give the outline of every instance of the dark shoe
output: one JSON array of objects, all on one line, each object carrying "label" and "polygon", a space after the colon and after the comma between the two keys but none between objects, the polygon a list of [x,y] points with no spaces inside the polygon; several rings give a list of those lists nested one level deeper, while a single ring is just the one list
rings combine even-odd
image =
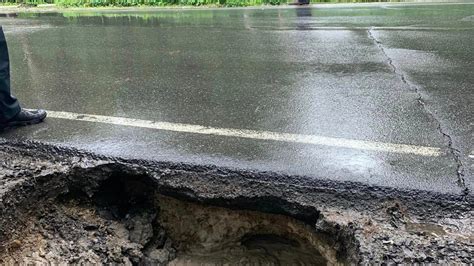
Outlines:
[{"label": "dark shoe", "polygon": [[16,116],[9,120],[5,122],[0,122],[0,128],[6,128],[13,127],[30,125],[40,123],[45,119],[47,115],[46,111],[41,109],[35,110],[30,110],[22,109]]}]

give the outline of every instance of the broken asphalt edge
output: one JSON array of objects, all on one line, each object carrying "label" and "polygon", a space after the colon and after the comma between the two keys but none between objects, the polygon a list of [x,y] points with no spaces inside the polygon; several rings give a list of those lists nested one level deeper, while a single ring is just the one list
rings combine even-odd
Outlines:
[{"label": "broken asphalt edge", "polygon": [[[468,222],[467,230],[472,233],[472,227],[469,223],[473,216],[474,201],[471,194],[446,194],[429,191],[412,190],[375,186],[354,182],[342,182],[276,173],[234,169],[215,166],[127,159],[103,156],[71,148],[57,146],[34,141],[13,141],[0,138],[0,153],[8,154],[20,161],[20,165],[14,166],[14,171],[20,171],[21,181],[5,189],[0,181],[0,243],[8,238],[8,230],[17,227],[7,223],[19,215],[22,209],[32,208],[40,199],[53,198],[76,187],[91,195],[101,182],[116,174],[126,175],[131,177],[146,176],[150,186],[155,186],[160,194],[173,197],[177,199],[232,209],[240,209],[285,215],[295,218],[315,227],[319,231],[333,235],[334,239],[343,243],[345,255],[349,261],[369,262],[382,261],[399,256],[393,250],[391,258],[383,254],[387,251],[386,245],[391,245],[390,235],[400,230],[406,220],[428,223],[437,223],[441,220],[448,219],[458,228],[467,226],[463,222]],[[356,223],[367,218],[379,225],[379,233],[376,238],[363,236],[365,229]],[[8,166],[0,165],[0,177]],[[428,243],[420,248],[430,249]],[[464,246],[466,250],[470,250],[470,246]],[[28,159],[22,161],[21,156]],[[35,165],[39,160],[43,163]]]},{"label": "broken asphalt edge", "polygon": [[[420,208],[431,208],[439,211],[472,210],[474,206],[474,198],[472,193],[466,194],[460,189],[458,194],[444,193],[412,189],[404,189],[392,187],[386,187],[348,181],[337,181],[299,175],[291,175],[274,172],[238,169],[211,165],[202,165],[183,163],[118,158],[96,154],[68,147],[64,147],[30,140],[19,141],[0,138],[0,151],[7,149],[12,149],[34,158],[41,158],[54,161],[70,161],[70,168],[73,169],[82,166],[74,161],[84,161],[95,162],[95,165],[107,165],[111,168],[128,168],[139,169],[153,175],[158,183],[171,188],[188,185],[199,180],[202,184],[192,189],[195,193],[194,199],[205,201],[215,198],[224,197],[236,197],[237,192],[227,191],[202,191],[203,187],[221,184],[246,184],[249,189],[255,185],[258,189],[253,192],[249,190],[247,196],[263,194],[283,199],[289,199],[291,195],[286,195],[280,188],[287,188],[291,187],[302,192],[321,193],[333,199],[332,205],[349,207],[364,210],[369,205],[373,206],[376,201],[381,202],[388,200],[397,200],[409,206]],[[187,195],[191,192],[178,193],[179,189],[174,191],[178,194]]]}]

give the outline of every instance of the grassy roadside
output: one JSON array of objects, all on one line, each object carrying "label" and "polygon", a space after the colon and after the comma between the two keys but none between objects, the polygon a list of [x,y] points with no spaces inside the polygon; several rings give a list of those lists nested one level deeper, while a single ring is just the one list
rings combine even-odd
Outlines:
[{"label": "grassy roadside", "polygon": [[[13,6],[34,7],[82,7],[149,7],[194,7],[198,6],[213,7],[243,7],[250,6],[273,5],[285,5],[291,3],[298,2],[298,0],[0,0],[0,6],[9,7]],[[399,2],[404,0],[299,0],[302,1],[308,1],[313,4],[324,3],[360,3],[383,2]]]},{"label": "grassy roadside", "polygon": [[174,6],[212,6],[217,7],[248,6],[271,5],[275,5],[286,4],[288,0],[45,0],[26,0],[22,1],[2,0],[0,5],[9,6],[41,7],[53,5],[57,7],[138,7],[142,6],[151,7],[155,6],[159,7]]}]

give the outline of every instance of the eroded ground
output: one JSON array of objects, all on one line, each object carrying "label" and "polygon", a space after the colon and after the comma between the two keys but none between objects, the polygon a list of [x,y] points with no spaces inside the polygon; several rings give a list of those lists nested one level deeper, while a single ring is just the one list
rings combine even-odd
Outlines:
[{"label": "eroded ground", "polygon": [[465,195],[450,195],[434,194],[421,191],[402,191],[380,187],[368,187],[355,183],[336,183],[324,180],[309,181],[303,177],[243,171],[215,167],[141,161],[128,161],[114,158],[100,157],[87,153],[29,142],[23,143],[2,142],[0,150],[1,163],[0,176],[0,262],[5,265],[23,262],[157,264],[179,265],[188,263],[241,264],[327,264],[357,262],[446,262],[473,263],[473,200]]}]

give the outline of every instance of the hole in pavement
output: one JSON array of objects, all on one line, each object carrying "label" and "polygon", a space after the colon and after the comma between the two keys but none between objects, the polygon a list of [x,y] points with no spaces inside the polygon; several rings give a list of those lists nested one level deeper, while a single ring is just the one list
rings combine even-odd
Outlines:
[{"label": "hole in pavement", "polygon": [[27,263],[35,264],[44,263],[79,263],[83,264],[114,263],[133,265],[236,264],[314,264],[318,265],[345,262],[343,243],[338,243],[328,234],[316,232],[314,226],[291,217],[284,215],[232,208],[219,207],[180,199],[160,194],[151,177],[121,173],[113,173],[90,194],[80,185],[70,185],[67,193],[36,203],[33,208],[23,212],[27,224],[20,229],[21,233],[3,242],[0,257],[0,264]]}]

